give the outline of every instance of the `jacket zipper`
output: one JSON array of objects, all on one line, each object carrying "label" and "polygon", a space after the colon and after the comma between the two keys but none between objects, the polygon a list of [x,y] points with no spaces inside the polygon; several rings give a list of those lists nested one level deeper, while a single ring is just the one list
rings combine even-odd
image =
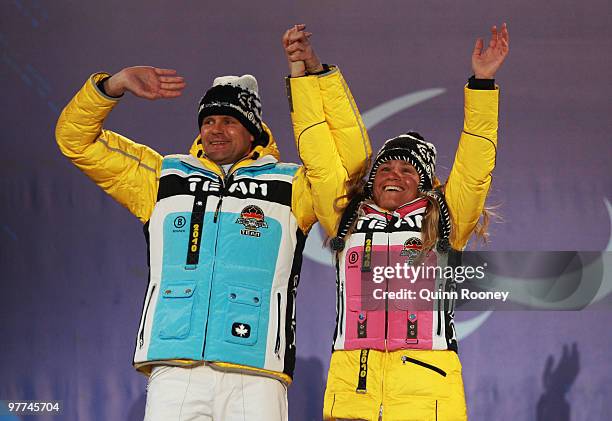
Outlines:
[{"label": "jacket zipper", "polygon": [[[386,261],[387,266],[390,266],[390,239],[391,227],[391,223],[393,219],[393,214],[390,219],[384,218],[387,219],[387,224],[385,230],[387,233],[387,263]],[[388,294],[385,295],[385,349],[387,352],[388,330],[388,307],[389,303],[388,298]],[[388,293],[389,289],[388,280],[385,280],[385,286],[386,292]]]},{"label": "jacket zipper", "polygon": [[334,344],[337,337],[337,335],[342,336],[343,332],[343,328],[344,308],[344,282],[341,281],[340,276],[340,257],[337,251],[334,256],[334,265],[336,273],[336,286],[337,292],[336,296],[337,302],[336,301],[337,317],[337,329],[334,335]]},{"label": "jacket zipper", "polygon": [[148,311],[152,297],[156,288],[156,284],[153,284],[152,289],[151,287],[151,292],[147,301],[147,305],[146,306],[141,330],[139,334],[139,347],[141,350],[144,344],[144,333],[145,327]]},{"label": "jacket zipper", "polygon": [[446,377],[447,373],[443,370],[433,365],[424,362],[404,355],[404,356],[401,357],[403,363],[410,362],[433,371],[443,376],[444,377]]},{"label": "jacket zipper", "polygon": [[[228,183],[226,183],[226,177],[228,177],[223,168],[223,167],[215,163],[220,169],[223,175],[221,178],[221,185],[222,187],[220,193],[219,200],[216,207],[214,215],[213,222],[216,223],[218,222],[218,218],[222,204],[225,192],[225,186],[229,184],[229,180],[228,178]],[[228,173],[232,171],[231,170],[235,164],[230,167],[230,171],[228,171]]]},{"label": "jacket zipper", "polygon": [[[449,303],[449,314],[454,315],[455,308],[456,302],[453,298]],[[457,290],[456,284],[451,284],[451,291],[456,292]]]},{"label": "jacket zipper", "polygon": [[221,207],[223,199],[223,192],[222,190],[220,197],[219,195],[219,199],[214,215],[213,222],[216,223],[217,223],[218,219],[218,217]]},{"label": "jacket zipper", "polygon": [[344,290],[342,282],[340,282],[339,307],[340,307],[339,324],[339,332],[342,337],[343,334],[343,329],[344,309]]},{"label": "jacket zipper", "polygon": [[280,336],[281,328],[280,330],[281,320],[281,295],[278,291],[277,294],[277,328],[276,337],[275,350],[274,352],[277,357],[280,358],[279,354],[281,343]]},{"label": "jacket zipper", "polygon": [[[444,301],[439,298],[438,297],[437,304],[438,308],[438,312],[437,323],[438,323],[437,328],[437,335],[440,336],[441,334],[441,326],[442,320],[441,311],[441,307],[444,302]],[[440,296],[442,292],[442,288],[441,287],[438,291],[440,295],[438,296]]]}]

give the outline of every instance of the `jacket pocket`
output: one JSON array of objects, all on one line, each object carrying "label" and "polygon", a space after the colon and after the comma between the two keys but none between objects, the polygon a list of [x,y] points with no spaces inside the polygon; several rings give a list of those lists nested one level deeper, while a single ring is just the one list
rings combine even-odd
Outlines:
[{"label": "jacket pocket", "polygon": [[168,282],[160,291],[161,298],[158,304],[158,315],[156,318],[159,324],[159,339],[185,339],[189,334],[191,326],[191,318],[195,298],[194,293],[196,286],[196,281],[181,281],[179,282]]},{"label": "jacket pocket", "polygon": [[225,341],[232,343],[244,345],[254,345],[258,339],[258,328],[262,303],[262,291],[257,289],[233,285],[228,285],[226,291],[227,307],[225,322]]},{"label": "jacket pocket", "polygon": [[384,339],[385,335],[385,317],[384,302],[382,303],[381,310],[375,309],[364,309],[372,306],[368,304],[369,297],[357,296],[347,296],[346,327],[345,336],[347,341],[358,339]]}]

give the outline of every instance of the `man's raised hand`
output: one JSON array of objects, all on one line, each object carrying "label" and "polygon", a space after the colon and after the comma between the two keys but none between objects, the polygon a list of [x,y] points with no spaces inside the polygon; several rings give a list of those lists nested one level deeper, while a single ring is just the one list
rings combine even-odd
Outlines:
[{"label": "man's raised hand", "polygon": [[186,85],[183,77],[177,75],[176,70],[170,69],[163,69],[147,66],[136,66],[123,69],[104,82],[104,86],[105,90],[108,95],[117,97],[128,91],[138,97],[152,100],[166,98],[174,98],[180,96]]}]

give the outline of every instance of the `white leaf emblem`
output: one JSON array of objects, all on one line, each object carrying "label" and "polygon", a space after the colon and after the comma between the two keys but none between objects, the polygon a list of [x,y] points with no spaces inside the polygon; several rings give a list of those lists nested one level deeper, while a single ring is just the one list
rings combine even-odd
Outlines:
[{"label": "white leaf emblem", "polygon": [[244,337],[248,332],[248,328],[247,328],[242,324],[241,324],[235,328],[235,330],[236,334],[242,337]]}]

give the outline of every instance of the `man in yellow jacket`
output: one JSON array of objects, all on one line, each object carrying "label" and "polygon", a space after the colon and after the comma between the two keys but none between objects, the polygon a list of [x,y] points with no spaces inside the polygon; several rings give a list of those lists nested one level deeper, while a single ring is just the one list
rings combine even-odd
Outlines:
[{"label": "man in yellow jacket", "polygon": [[[144,222],[149,252],[150,275],[135,347],[134,366],[149,375],[146,421],[190,419],[236,420],[287,420],[286,386],[291,382],[295,361],[295,301],[305,237],[317,218],[329,235],[336,231],[333,203],[348,182],[362,177],[372,150],[355,103],[338,69],[332,66],[319,73],[301,78],[314,92],[307,99],[318,101],[322,114],[317,129],[318,136],[306,142],[296,139],[303,166],[281,163],[273,136],[261,119],[261,105],[256,78],[250,75],[218,77],[200,102],[197,115],[200,131],[188,154],[165,156],[102,127],[105,119],[126,92],[147,100],[179,97],[186,83],[174,70],[138,66],[126,68],[115,74],[95,73],[62,111],[55,133],[61,152],[106,192]],[[293,95],[292,104],[297,105],[301,97]],[[295,82],[289,80],[289,94]]]}]

